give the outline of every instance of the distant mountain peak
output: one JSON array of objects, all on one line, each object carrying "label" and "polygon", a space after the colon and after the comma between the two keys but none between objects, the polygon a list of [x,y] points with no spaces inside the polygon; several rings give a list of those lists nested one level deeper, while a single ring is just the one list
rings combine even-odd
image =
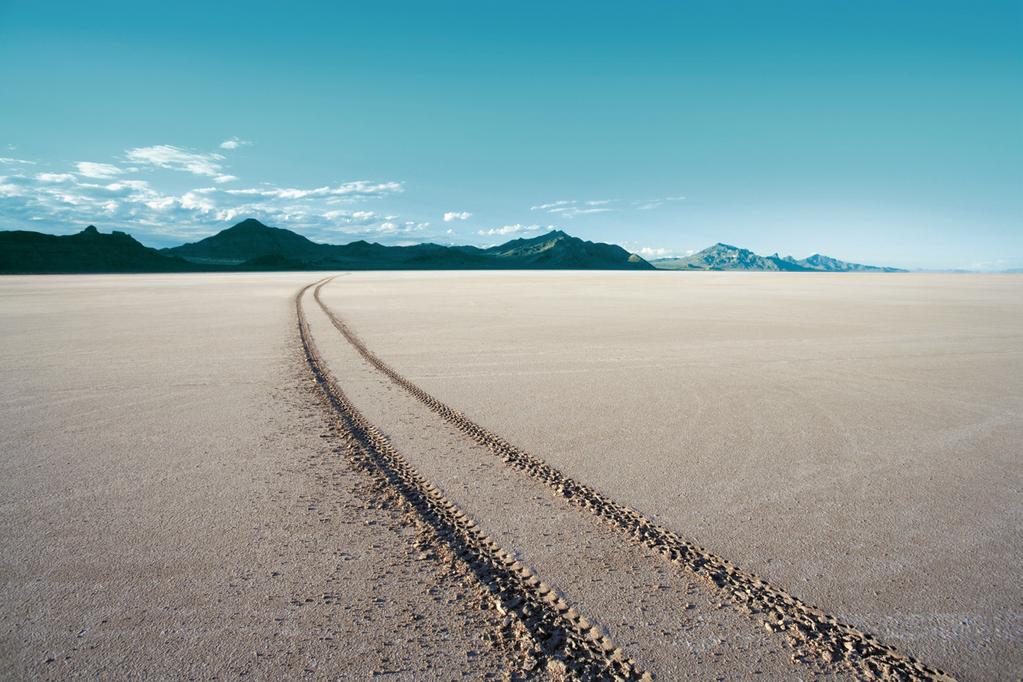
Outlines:
[{"label": "distant mountain peak", "polygon": [[437,269],[441,268],[506,269],[652,269],[648,262],[616,245],[585,241],[557,229],[541,235],[514,239],[503,244],[485,249],[469,246],[444,246],[432,244],[392,247],[361,240],[344,245],[315,243],[300,235],[283,228],[269,227],[254,219],[247,219],[200,241],[171,248],[163,251],[204,266],[269,268],[280,267],[326,269]]},{"label": "distant mountain peak", "polygon": [[819,271],[836,272],[900,272],[900,269],[849,263],[817,253],[807,258],[798,260],[790,256],[781,257],[777,251],[768,257],[760,256],[749,250],[720,242],[692,255],[681,258],[665,258],[652,261],[653,266],[661,269],[694,270],[786,271],[793,272]]},{"label": "distant mountain peak", "polygon": [[318,245],[305,237],[286,229],[268,226],[253,218],[248,218],[200,241],[164,250],[189,260],[206,265],[235,265],[272,256],[281,256],[294,261],[301,261],[313,257],[318,251]]},{"label": "distant mountain peak", "polygon": [[544,243],[557,240],[570,239],[578,239],[559,229],[555,229],[545,233],[534,236],[524,236],[513,239],[505,243]]},{"label": "distant mountain peak", "polygon": [[181,259],[168,256],[142,245],[130,235],[120,231],[102,233],[92,224],[77,233],[60,236],[27,231],[0,231],[0,273],[93,273],[116,272],[170,272],[195,271],[195,266]]},{"label": "distant mountain peak", "polygon": [[258,220],[253,218],[249,218],[237,223],[226,230],[240,231],[263,230],[272,230],[281,229],[267,226]]}]

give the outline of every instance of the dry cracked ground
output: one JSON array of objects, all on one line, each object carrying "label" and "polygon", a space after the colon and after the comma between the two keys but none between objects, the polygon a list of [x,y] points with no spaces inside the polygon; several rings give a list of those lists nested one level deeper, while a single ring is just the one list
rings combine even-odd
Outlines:
[{"label": "dry cracked ground", "polygon": [[392,679],[1017,679],[1023,669],[1023,592],[1018,581],[1023,549],[1023,278],[1007,276],[507,272],[184,275],[6,277],[0,281],[0,676],[6,679],[82,677]]}]

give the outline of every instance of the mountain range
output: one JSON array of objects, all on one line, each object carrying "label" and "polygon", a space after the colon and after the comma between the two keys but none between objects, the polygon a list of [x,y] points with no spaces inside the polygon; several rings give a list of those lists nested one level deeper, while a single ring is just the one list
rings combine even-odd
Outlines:
[{"label": "mountain range", "polygon": [[790,256],[781,257],[776,253],[770,256],[760,256],[750,250],[722,243],[718,243],[697,253],[684,257],[655,259],[651,261],[653,266],[660,269],[681,270],[775,271],[801,272],[906,272],[897,268],[867,265],[847,262],[819,254],[798,260]]},{"label": "mountain range", "polygon": [[652,269],[651,265],[641,258],[616,245],[585,241],[558,230],[529,239],[516,239],[495,247],[449,246],[429,243],[406,246],[386,246],[361,240],[343,245],[317,243],[288,230],[266,226],[250,218],[202,241],[165,249],[160,252],[200,265],[254,269],[327,269],[331,270],[442,269]]},{"label": "mountain range", "polygon": [[616,245],[585,241],[558,230],[532,238],[518,239],[493,247],[449,246],[428,243],[409,246],[389,246],[361,241],[340,245],[316,243],[289,230],[267,226],[254,219],[248,219],[200,241],[158,250],[144,246],[125,233],[101,234],[93,225],[74,235],[58,236],[26,231],[0,231],[0,273],[88,273],[285,270],[514,269],[608,269],[649,270],[654,268],[648,262]]},{"label": "mountain range", "polygon": [[100,233],[94,226],[90,226],[74,235],[59,236],[29,231],[0,231],[0,273],[128,273],[151,272],[184,272],[196,270],[194,265],[182,259],[164,254],[143,245],[126,233],[115,231],[109,234]]},{"label": "mountain range", "polygon": [[102,273],[291,270],[521,269],[724,270],[857,272],[897,272],[897,269],[849,263],[817,254],[801,260],[775,255],[764,257],[744,249],[720,243],[687,257],[660,259],[649,262],[617,245],[586,241],[557,230],[536,237],[516,239],[488,248],[427,243],[408,246],[387,246],[362,240],[342,245],[318,243],[289,230],[267,226],[256,220],[250,218],[200,241],[158,250],[146,247],[124,232],[101,233],[92,225],[75,235],[59,236],[27,231],[0,231],[0,273]]}]

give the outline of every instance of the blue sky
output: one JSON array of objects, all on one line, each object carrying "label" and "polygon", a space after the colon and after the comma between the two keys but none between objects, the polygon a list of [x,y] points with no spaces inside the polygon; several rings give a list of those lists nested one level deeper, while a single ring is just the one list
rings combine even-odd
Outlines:
[{"label": "blue sky", "polygon": [[242,3],[0,2],[0,228],[70,233],[92,222],[102,229],[124,229],[150,245],[167,245],[206,236],[248,215],[326,241],[493,243],[557,227],[584,238],[616,242],[650,257],[685,253],[719,241],[800,257],[817,251],[849,260],[924,268],[1023,267],[1023,2],[908,2],[504,2]]}]

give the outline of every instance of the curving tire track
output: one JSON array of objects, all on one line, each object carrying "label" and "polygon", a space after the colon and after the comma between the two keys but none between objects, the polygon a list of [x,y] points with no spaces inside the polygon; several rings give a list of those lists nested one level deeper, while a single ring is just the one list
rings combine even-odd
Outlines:
[{"label": "curving tire track", "polygon": [[879,642],[875,637],[846,624],[734,565],[652,521],[636,510],[617,502],[583,483],[574,480],[541,459],[518,448],[442,402],[400,374],[373,353],[362,341],[322,300],[320,291],[333,277],[316,284],[313,296],[334,326],[366,361],[476,443],[487,448],[511,467],[543,483],[576,506],[593,514],[633,540],[657,551],[670,561],[711,582],[724,597],[744,610],[762,615],[764,627],[773,632],[784,633],[790,646],[796,651],[795,657],[845,666],[862,679],[907,680],[954,680],[951,676]]},{"label": "curving tire track", "polygon": [[574,679],[601,680],[650,680],[650,675],[644,672],[598,628],[571,607],[531,571],[479,530],[473,521],[420,475],[373,425],[367,421],[348,399],[323,361],[312,338],[302,304],[303,295],[314,283],[300,290],[295,300],[302,351],[313,378],[337,421],[346,446],[361,461],[376,469],[409,509],[415,513],[469,570],[500,612],[512,618],[519,632],[525,632],[533,657]]}]

